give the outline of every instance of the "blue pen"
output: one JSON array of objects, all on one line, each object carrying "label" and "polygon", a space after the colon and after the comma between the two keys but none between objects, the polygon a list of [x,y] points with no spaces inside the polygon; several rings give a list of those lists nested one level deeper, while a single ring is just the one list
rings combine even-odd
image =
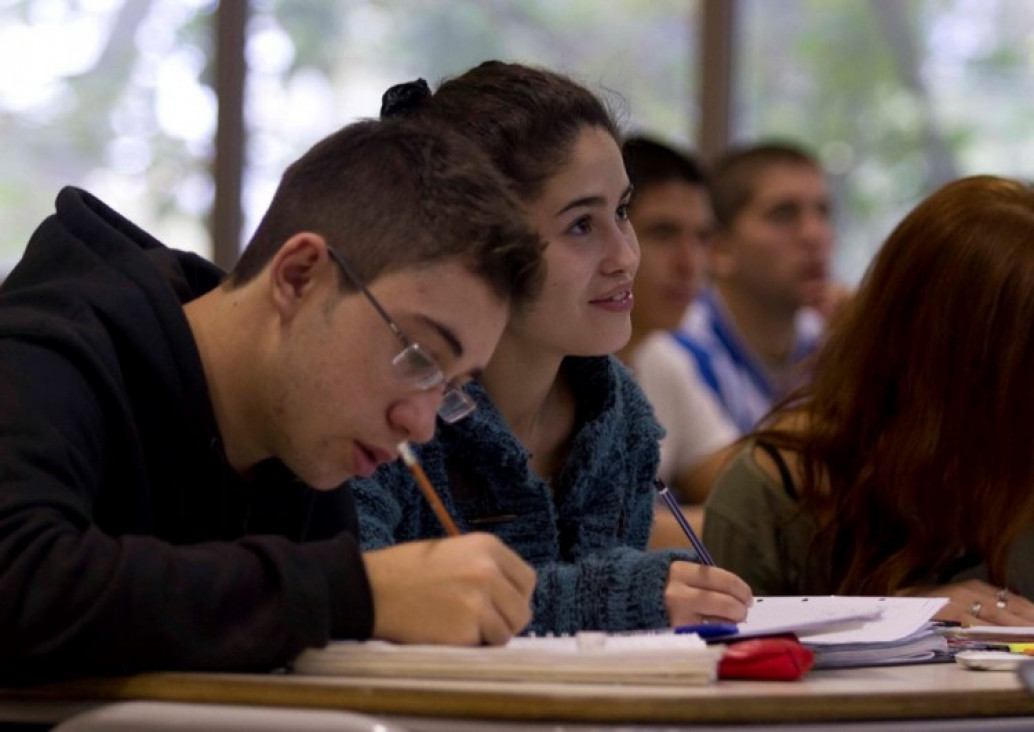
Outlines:
[{"label": "blue pen", "polygon": [[703,639],[711,639],[735,635],[739,632],[738,628],[735,624],[714,622],[716,623],[709,623],[677,626],[672,629],[675,634],[689,634],[694,633],[698,635]]},{"label": "blue pen", "polygon": [[700,563],[709,566],[716,566],[714,561],[693,529],[684,516],[679,505],[664,482],[659,478],[655,480],[655,487],[696,552]]}]

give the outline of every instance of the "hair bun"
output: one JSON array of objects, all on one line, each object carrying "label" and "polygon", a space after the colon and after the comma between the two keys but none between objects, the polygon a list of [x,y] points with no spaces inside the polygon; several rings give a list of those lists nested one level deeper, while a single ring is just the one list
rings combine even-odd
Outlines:
[{"label": "hair bun", "polygon": [[431,97],[431,91],[426,81],[422,77],[415,80],[395,85],[389,88],[383,95],[380,113],[381,118],[404,116],[419,108],[427,98]]}]

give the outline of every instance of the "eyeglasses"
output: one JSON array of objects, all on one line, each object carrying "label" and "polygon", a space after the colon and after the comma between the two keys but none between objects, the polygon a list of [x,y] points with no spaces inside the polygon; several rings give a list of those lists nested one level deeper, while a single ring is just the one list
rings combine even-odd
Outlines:
[{"label": "eyeglasses", "polygon": [[[362,293],[402,344],[403,348],[392,360],[392,365],[397,375],[421,391],[432,390],[445,382],[444,374],[438,362],[418,343],[408,338],[339,252],[327,245],[327,252],[336,263],[350,283]],[[470,415],[477,408],[474,401],[464,390],[446,383],[438,413],[439,417],[448,423],[454,423]]]}]

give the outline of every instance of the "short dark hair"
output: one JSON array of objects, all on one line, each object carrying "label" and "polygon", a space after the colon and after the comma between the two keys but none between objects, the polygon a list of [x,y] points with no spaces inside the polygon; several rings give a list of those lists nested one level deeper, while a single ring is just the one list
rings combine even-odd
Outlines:
[{"label": "short dark hair", "polygon": [[[523,202],[536,201],[546,181],[569,161],[578,135],[586,126],[605,129],[619,143],[621,136],[616,121],[599,97],[567,76],[545,69],[493,60],[484,62],[459,76],[445,80],[431,96],[397,111],[407,117],[441,121],[474,142],[486,152]],[[395,113],[389,105],[381,116]]]},{"label": "short dark hair", "polygon": [[[486,156],[458,134],[439,125],[415,124],[402,120],[364,121],[348,125],[316,144],[285,171],[267,211],[228,280],[231,288],[252,280],[291,236],[301,232],[315,232],[345,256],[366,283],[390,272],[455,258],[488,284],[499,298],[518,304],[537,295],[544,273],[541,241],[527,224],[523,209]],[[341,277],[342,288],[349,291],[350,285]]]},{"label": "short dark hair", "polygon": [[710,189],[716,220],[722,227],[729,227],[742,210],[748,206],[756,192],[755,182],[762,171],[775,165],[806,166],[822,172],[823,168],[817,158],[802,147],[790,142],[774,140],[730,148],[717,159],[710,169]]},{"label": "short dark hair", "polygon": [[[674,180],[683,182],[692,186],[707,187],[707,178],[701,163],[692,155],[648,137],[642,136],[634,136],[627,139],[622,146],[622,153],[627,173],[636,193],[641,194],[653,186]],[[631,205],[635,206],[635,196]]]}]

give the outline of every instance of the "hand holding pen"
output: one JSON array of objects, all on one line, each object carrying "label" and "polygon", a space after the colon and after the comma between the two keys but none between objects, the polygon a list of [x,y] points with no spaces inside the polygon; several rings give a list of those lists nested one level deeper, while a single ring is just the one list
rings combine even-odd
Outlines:
[{"label": "hand holding pen", "polygon": [[401,443],[398,451],[449,536],[441,539],[406,542],[363,552],[363,560],[373,599],[374,618],[373,637],[394,642],[463,645],[504,643],[525,627],[532,617],[530,604],[536,581],[536,571],[495,536],[483,532],[462,535],[422,469],[409,443]]},{"label": "hand holding pen", "polygon": [[715,562],[706,549],[703,543],[687,520],[677,501],[662,479],[654,480],[654,485],[660,497],[665,503],[683,532],[696,552],[700,563],[709,566],[715,566]]},{"label": "hand holding pen", "polygon": [[748,585],[735,575],[715,566],[713,559],[683,514],[677,502],[663,482],[658,479],[655,484],[659,495],[673,514],[699,558],[699,562],[676,561],[671,563],[664,598],[670,624],[674,626],[682,626],[715,620],[739,622],[746,618],[748,608],[752,601],[752,594]]}]

